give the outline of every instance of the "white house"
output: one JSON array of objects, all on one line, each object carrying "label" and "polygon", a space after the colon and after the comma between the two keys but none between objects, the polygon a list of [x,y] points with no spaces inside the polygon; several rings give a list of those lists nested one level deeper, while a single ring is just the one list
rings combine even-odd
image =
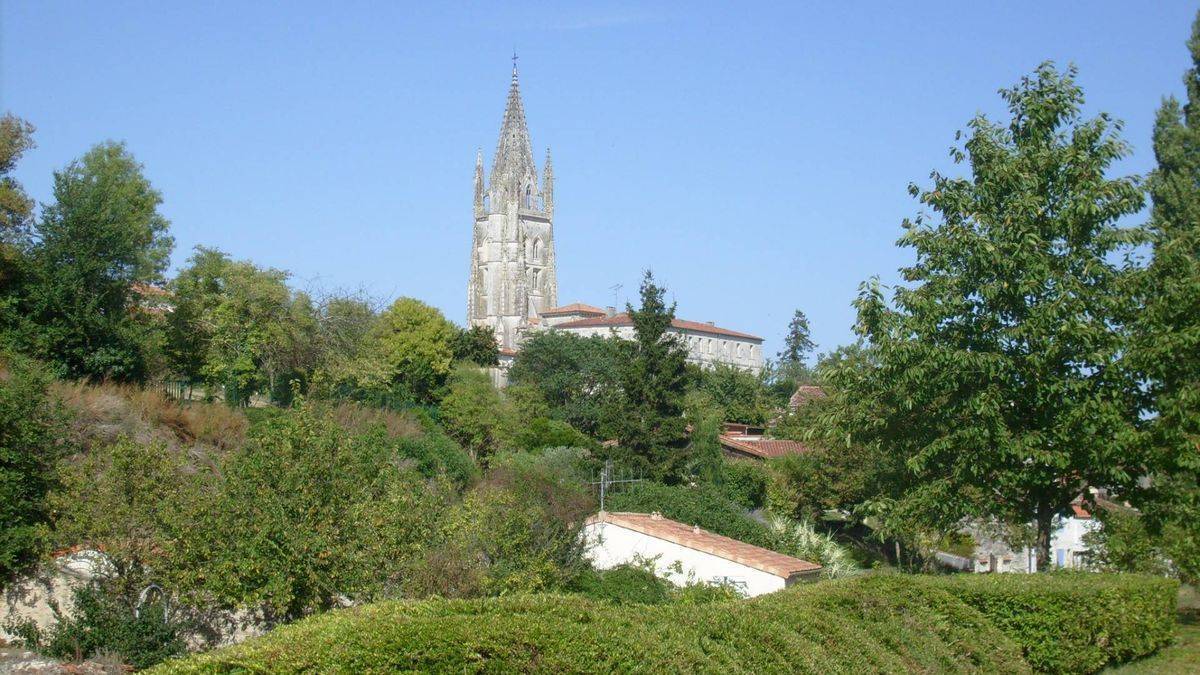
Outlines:
[{"label": "white house", "polygon": [[[1037,571],[1035,549],[1028,547],[1012,548],[995,529],[976,525],[965,530],[976,542],[974,555],[970,558],[937,551],[936,558],[947,566],[970,572],[1003,572],[1032,573]],[[1078,497],[1071,505],[1071,510],[1068,514],[1055,516],[1051,538],[1050,553],[1050,567],[1057,569],[1090,569],[1089,549],[1084,540],[1085,535],[1100,528],[1102,524],[1083,506],[1082,499]],[[1094,497],[1101,506],[1111,507],[1116,505],[1100,497]]]},{"label": "white house", "polygon": [[772,551],[666,518],[659,514],[601,512],[587,520],[583,531],[589,559],[597,569],[608,569],[624,564],[653,563],[655,574],[679,586],[694,582],[731,585],[749,597],[780,590],[801,580],[815,579],[821,569],[820,565]]},{"label": "white house", "polygon": [[[723,364],[740,368],[757,375],[763,368],[762,338],[752,335],[720,327],[711,322],[697,322],[675,318],[668,330],[688,352],[688,361],[704,367]],[[583,337],[595,336],[634,339],[635,335],[632,319],[627,313],[618,313],[611,307],[605,310],[579,303],[542,311],[534,323],[536,327],[574,333]]]}]

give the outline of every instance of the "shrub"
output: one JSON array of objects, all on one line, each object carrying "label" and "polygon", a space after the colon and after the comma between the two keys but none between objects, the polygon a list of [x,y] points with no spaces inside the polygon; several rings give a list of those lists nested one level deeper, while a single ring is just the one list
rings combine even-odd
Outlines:
[{"label": "shrub", "polygon": [[614,605],[576,596],[529,596],[467,601],[388,602],[314,617],[234,647],[160,665],[153,673],[227,672],[395,672],[399,671],[488,672],[1028,672],[1016,645],[976,611],[946,593],[903,575],[858,578],[808,585],[746,601],[720,601],[704,604]]},{"label": "shrub", "polygon": [[382,425],[364,434],[351,434],[335,422],[325,411],[307,404],[269,421],[247,444],[224,459],[213,473],[211,486],[177,512],[171,537],[165,544],[168,561],[163,570],[188,599],[221,607],[259,609],[268,622],[295,618],[334,606],[346,599],[374,600],[398,588],[408,564],[435,543],[436,529],[447,508],[448,494],[441,481],[427,479],[398,459],[396,449]]},{"label": "shrub", "polygon": [[593,449],[598,445],[587,436],[574,428],[567,422],[545,418],[535,418],[518,427],[513,442],[514,447],[524,450],[533,451],[557,447],[572,447]]},{"label": "shrub", "polygon": [[45,527],[50,515],[46,497],[54,481],[54,464],[66,450],[62,440],[65,430],[64,417],[48,392],[49,375],[38,365],[23,358],[7,358],[0,354],[0,587],[6,578],[35,559],[44,542]]},{"label": "shrub", "polygon": [[648,482],[634,485],[625,491],[610,496],[605,509],[615,512],[621,511],[647,513],[658,511],[668,518],[690,525],[697,525],[704,529],[748,543],[769,548],[773,542],[773,537],[765,525],[750,518],[740,505],[728,499],[718,487],[709,484],[669,486],[658,483]]},{"label": "shrub", "polygon": [[631,565],[623,565],[607,570],[588,570],[578,576],[570,589],[592,599],[606,601],[615,604],[636,604],[653,605],[669,602],[672,598],[673,587],[669,582],[656,576],[653,572],[642,567]]},{"label": "shrub", "polygon": [[74,659],[94,657],[99,654],[115,654],[121,661],[138,669],[147,668],[168,658],[186,653],[186,644],[183,636],[189,623],[173,616],[165,604],[157,602],[144,603],[137,608],[118,594],[94,584],[75,589],[73,609],[69,616],[58,615],[54,624],[47,629],[41,629],[30,619],[25,623],[5,627],[18,636],[18,644],[58,659]]},{"label": "shrub", "polygon": [[461,559],[475,562],[481,570],[481,583],[476,592],[488,595],[555,590],[563,588],[586,567],[580,530],[587,515],[594,510],[593,500],[574,475],[570,464],[562,462],[556,453],[550,462],[524,452],[514,455],[497,457],[499,461],[480,484],[471,490],[446,518],[445,546]]},{"label": "shrub", "polygon": [[754,460],[725,460],[722,465],[719,484],[722,493],[730,500],[747,509],[756,509],[761,507],[765,504],[767,482],[768,478],[766,470],[761,462]]},{"label": "shrub", "polygon": [[774,512],[800,519],[819,519],[826,510],[846,508],[873,496],[871,482],[878,469],[874,462],[863,449],[855,447],[816,448],[803,453],[771,459],[767,464],[770,476],[767,492],[768,507]]},{"label": "shrub", "polygon": [[853,575],[860,571],[853,557],[848,549],[837,543],[831,535],[818,531],[810,521],[796,521],[782,517],[777,516],[770,518],[769,527],[774,538],[772,549],[822,565],[822,577],[835,578]]},{"label": "shrub", "polygon": [[1176,581],[1151,576],[1078,572],[1054,572],[1028,575],[957,575],[921,578],[922,583],[946,590],[980,611],[1021,646],[1026,659],[1037,671],[1061,673],[1091,673],[1110,663],[1125,661],[1148,654],[1171,642],[1175,625]]}]

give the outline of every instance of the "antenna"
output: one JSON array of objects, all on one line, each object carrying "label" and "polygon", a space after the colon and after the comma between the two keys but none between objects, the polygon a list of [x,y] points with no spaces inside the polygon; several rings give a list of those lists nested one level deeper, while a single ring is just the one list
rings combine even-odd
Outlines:
[{"label": "antenna", "polygon": [[619,298],[619,292],[623,287],[623,285],[619,283],[609,287],[613,291],[614,297],[614,303],[613,305],[614,309],[619,308],[618,296]]},{"label": "antenna", "polygon": [[600,508],[601,513],[605,511],[606,497],[611,488],[615,485],[623,485],[642,482],[644,479],[640,473],[634,478],[632,472],[621,474],[617,474],[615,478],[612,460],[608,459],[605,463],[599,475],[599,479],[591,481],[589,484],[593,486],[597,486],[599,490]]}]

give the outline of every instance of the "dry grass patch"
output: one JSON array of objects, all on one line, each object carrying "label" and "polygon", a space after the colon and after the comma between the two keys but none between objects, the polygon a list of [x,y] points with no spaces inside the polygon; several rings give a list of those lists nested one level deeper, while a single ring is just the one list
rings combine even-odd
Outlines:
[{"label": "dry grass patch", "polygon": [[124,436],[141,443],[164,442],[173,447],[189,448],[196,446],[224,451],[240,446],[245,441],[248,423],[244,414],[221,403],[190,402],[183,404],[156,390],[126,385],[104,384],[94,385],[81,382],[58,382],[53,385],[54,394],[75,414],[71,429],[76,440],[84,450],[98,443],[111,443]]}]

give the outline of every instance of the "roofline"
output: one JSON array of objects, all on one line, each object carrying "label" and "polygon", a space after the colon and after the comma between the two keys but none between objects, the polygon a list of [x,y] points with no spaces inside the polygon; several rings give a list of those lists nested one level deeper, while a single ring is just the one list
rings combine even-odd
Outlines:
[{"label": "roofline", "polygon": [[[765,338],[708,324],[675,318],[672,322],[671,328],[680,332],[688,332],[734,338],[762,343]],[[558,324],[553,328],[584,328],[588,327],[609,328],[632,326],[633,322],[626,312],[609,317],[601,317],[585,318]]]},{"label": "roofline", "polygon": [[[609,516],[626,516],[649,517],[653,514],[633,512],[606,512],[602,511],[586,519],[585,524],[606,524],[616,526],[686,548],[697,551],[746,566],[782,579],[786,580],[815,573],[822,569],[821,565],[790,556],[755,545],[698,528],[700,532],[719,539],[725,539],[740,545],[765,551],[807,565],[799,568],[794,567],[786,569],[786,573],[781,573],[775,569],[766,569],[767,565],[751,562],[726,555],[704,548],[700,548],[681,541],[666,538],[654,533],[645,531],[629,524],[611,521]],[[661,520],[683,527],[688,527],[684,524],[662,516]]]}]

